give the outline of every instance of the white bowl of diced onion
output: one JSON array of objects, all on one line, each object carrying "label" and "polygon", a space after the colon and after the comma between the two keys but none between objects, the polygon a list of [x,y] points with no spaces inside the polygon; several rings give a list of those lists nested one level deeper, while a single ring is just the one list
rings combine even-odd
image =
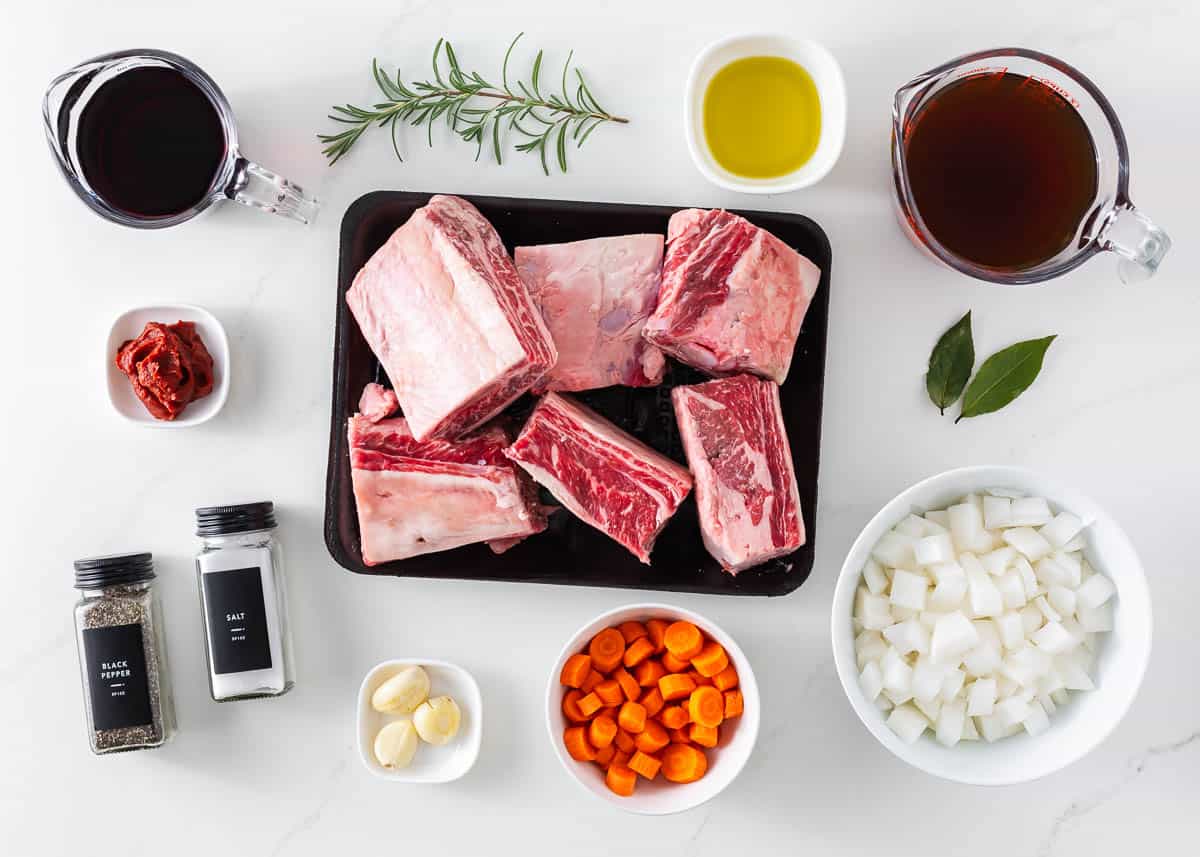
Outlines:
[{"label": "white bowl of diced onion", "polygon": [[1001,785],[1029,781],[1051,774],[1083,757],[1109,735],[1130,708],[1143,678],[1151,649],[1152,619],[1148,588],[1139,558],[1126,534],[1093,500],[1031,470],[1005,466],[975,466],[948,471],[911,486],[890,502],[869,522],[851,548],[840,573],[832,606],[832,640],[837,672],[851,705],[868,730],[896,756],[929,774],[973,785]]}]

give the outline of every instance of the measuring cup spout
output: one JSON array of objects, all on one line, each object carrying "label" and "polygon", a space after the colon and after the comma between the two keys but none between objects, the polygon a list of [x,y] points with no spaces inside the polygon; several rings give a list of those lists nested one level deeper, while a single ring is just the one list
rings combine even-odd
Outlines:
[{"label": "measuring cup spout", "polygon": [[1131,284],[1145,281],[1155,274],[1162,260],[1170,249],[1172,242],[1168,235],[1130,203],[1126,203],[1113,209],[1098,233],[1098,245],[1101,249],[1114,252],[1119,256],[1118,273],[1124,283]]}]

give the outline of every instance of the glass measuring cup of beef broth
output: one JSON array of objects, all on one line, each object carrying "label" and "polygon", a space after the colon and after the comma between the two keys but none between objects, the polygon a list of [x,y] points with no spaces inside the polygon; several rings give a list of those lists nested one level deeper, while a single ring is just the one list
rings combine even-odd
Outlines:
[{"label": "glass measuring cup of beef broth", "polygon": [[47,141],[60,169],[75,193],[98,214],[119,224],[139,228],[161,228],[188,221],[217,202],[229,200],[305,223],[314,219],[319,203],[299,186],[240,155],[234,117],[228,101],[212,79],[189,60],[162,50],[131,50],[94,57],[52,80],[42,104]]},{"label": "glass measuring cup of beef broth", "polygon": [[1119,255],[1119,274],[1125,283],[1143,280],[1154,274],[1171,245],[1169,237],[1133,206],[1128,193],[1129,157],[1123,130],[1110,104],[1090,80],[1066,63],[1043,54],[1017,48],[1002,48],[959,57],[918,77],[897,91],[893,111],[892,154],[895,198],[902,227],[916,246],[946,265],[976,278],[1003,284],[1038,283],[1068,272],[1103,250]]}]

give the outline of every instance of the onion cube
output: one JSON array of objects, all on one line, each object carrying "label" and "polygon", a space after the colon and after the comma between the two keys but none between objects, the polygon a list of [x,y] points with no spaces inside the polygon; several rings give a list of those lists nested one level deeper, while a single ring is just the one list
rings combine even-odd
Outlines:
[{"label": "onion cube", "polygon": [[1031,497],[1013,500],[1011,507],[1012,526],[1021,527],[1038,527],[1049,523],[1053,516],[1048,503],[1044,498]]},{"label": "onion cube", "polygon": [[940,611],[948,611],[961,607],[967,592],[967,582],[964,574],[961,579],[943,581],[938,583],[930,596],[929,606]]},{"label": "onion cube", "polygon": [[1035,562],[1051,553],[1054,547],[1039,533],[1030,527],[1017,527],[1003,531],[1003,540],[1022,554],[1031,562]]},{"label": "onion cube", "polygon": [[1041,610],[1034,604],[1030,604],[1020,610],[1019,614],[1021,618],[1025,636],[1029,636],[1044,624],[1045,617]]},{"label": "onion cube", "polygon": [[1115,592],[1115,588],[1108,578],[1099,574],[1094,574],[1084,580],[1076,592],[1077,604],[1084,608],[1096,608],[1108,601]]},{"label": "onion cube", "polygon": [[860,670],[869,661],[879,661],[887,651],[888,645],[877,630],[864,630],[855,638],[855,649]]},{"label": "onion cube", "polygon": [[1012,695],[1018,691],[1021,686],[1015,681],[1007,675],[1002,673],[996,677],[997,689],[997,699],[1002,699]]},{"label": "onion cube", "polygon": [[891,711],[895,706],[885,694],[881,694],[874,701],[876,708],[885,713]]},{"label": "onion cube", "polygon": [[935,626],[937,621],[943,614],[943,612],[937,612],[929,610],[925,610],[920,613],[917,618],[921,625],[931,632]]},{"label": "onion cube", "polygon": [[980,562],[988,573],[994,576],[1001,576],[1015,560],[1018,554],[1014,548],[1006,546],[989,552],[979,557]]},{"label": "onion cube", "polygon": [[889,531],[882,536],[870,555],[883,565],[895,568],[915,568],[915,557],[913,553],[913,544],[914,540],[910,537],[894,531]]},{"label": "onion cube", "polygon": [[865,629],[872,630],[881,630],[895,623],[891,613],[888,599],[881,595],[874,595],[864,588],[860,588],[858,592],[855,616],[862,624]]},{"label": "onion cube", "polygon": [[1047,715],[1053,715],[1057,709],[1057,706],[1050,695],[1039,692],[1036,698],[1039,705],[1040,705]]},{"label": "onion cube", "polygon": [[1001,648],[1002,644],[998,631],[994,623],[991,619],[973,620],[973,622],[979,635],[980,645],[987,645],[997,649]]},{"label": "onion cube", "polygon": [[1048,602],[1046,596],[1040,596],[1033,601],[1048,622],[1061,622],[1062,617]]},{"label": "onion cube", "polygon": [[900,739],[908,744],[912,744],[918,739],[928,726],[928,720],[914,707],[908,703],[898,706],[892,711],[887,720],[887,724]]},{"label": "onion cube", "polygon": [[1014,562],[1014,566],[1021,578],[1027,600],[1032,600],[1042,593],[1040,586],[1033,568],[1027,559],[1022,556],[1018,556]]},{"label": "onion cube", "polygon": [[1113,630],[1111,603],[1105,603],[1095,607],[1079,607],[1077,614],[1080,625],[1085,632],[1109,632]]},{"label": "onion cube", "polygon": [[1083,530],[1083,522],[1076,516],[1068,512],[1061,512],[1040,529],[1040,533],[1055,547],[1061,549]]},{"label": "onion cube", "polygon": [[975,723],[974,719],[969,716],[965,718],[962,740],[979,740],[980,736]]},{"label": "onion cube", "polygon": [[881,660],[881,668],[884,689],[889,692],[894,701],[898,698],[911,698],[912,667],[904,660],[894,648],[889,648]]},{"label": "onion cube", "polygon": [[1031,705],[1019,696],[1012,696],[997,703],[993,715],[998,718],[1002,726],[1008,727],[1022,723],[1030,713]]},{"label": "onion cube", "polygon": [[929,701],[934,699],[940,695],[943,682],[948,671],[947,666],[935,664],[925,657],[919,657],[913,670],[911,689],[912,694],[917,700]]},{"label": "onion cube", "polygon": [[873,702],[880,694],[883,688],[882,672],[879,665],[876,661],[869,661],[860,674],[860,685],[868,700]]},{"label": "onion cube", "polygon": [[965,719],[965,706],[960,702],[943,704],[936,722],[935,736],[937,741],[945,746],[952,747],[962,738]]},{"label": "onion cube", "polygon": [[1066,705],[1069,701],[1069,692],[1065,689],[1059,689],[1051,694],[1052,700],[1058,705]]},{"label": "onion cube", "polygon": [[940,699],[924,700],[914,698],[912,702],[917,709],[923,714],[930,723],[936,723],[942,706]]},{"label": "onion cube", "polygon": [[893,605],[892,609],[893,623],[915,619],[920,615],[920,611]]},{"label": "onion cube", "polygon": [[997,714],[985,716],[979,716],[977,720],[979,731],[985,740],[991,743],[1014,734],[1015,730],[1012,726],[1006,725]]},{"label": "onion cube", "polygon": [[1036,736],[1045,732],[1049,727],[1049,720],[1046,712],[1038,701],[1034,700],[1028,704],[1028,714],[1021,722],[1025,730],[1032,736]]},{"label": "onion cube", "polygon": [[961,657],[979,643],[979,635],[974,625],[960,612],[956,611],[947,614],[938,620],[932,635],[930,656],[934,663],[956,665]]},{"label": "onion cube", "polygon": [[908,536],[915,540],[920,538],[928,534],[927,523],[922,517],[911,514],[893,528],[895,532]]},{"label": "onion cube", "polygon": [[1047,593],[1047,600],[1056,611],[1062,615],[1068,616],[1074,613],[1076,609],[1077,599],[1076,592],[1062,585],[1056,585],[1050,587]]},{"label": "onion cube", "polygon": [[987,678],[982,678],[975,681],[968,692],[967,703],[967,713],[972,716],[992,715],[997,696],[997,683],[995,679]]},{"label": "onion cube", "polygon": [[1077,646],[1080,641],[1076,640],[1063,626],[1060,622],[1050,621],[1035,633],[1031,639],[1038,648],[1051,655],[1061,654],[1071,650]]},{"label": "onion cube", "polygon": [[965,654],[963,658],[963,664],[968,674],[977,677],[982,677],[992,673],[1001,667],[1002,661],[998,648],[988,645],[980,645]]},{"label": "onion cube", "polygon": [[949,514],[944,510],[933,510],[925,513],[924,518],[929,522],[935,524],[944,531],[948,531],[949,525]]},{"label": "onion cube", "polygon": [[930,638],[930,632],[918,620],[910,619],[884,629],[882,633],[884,638],[902,655],[906,655],[912,652],[925,653],[929,652]]},{"label": "onion cube", "polygon": [[1018,572],[1014,570],[1008,572],[996,580],[996,585],[1001,594],[1004,605],[1007,609],[1013,610],[1021,608],[1027,603],[1027,599],[1024,585]]},{"label": "onion cube", "polygon": [[1079,588],[1082,581],[1082,557],[1078,554],[1056,551],[1052,556],[1055,562],[1064,570],[1067,575],[1066,585],[1073,589]]},{"label": "onion cube", "polygon": [[980,508],[971,503],[963,503],[949,507],[948,512],[950,528],[955,546],[961,551],[971,550],[978,540],[980,534],[983,530],[983,520]]},{"label": "onion cube", "polygon": [[1047,556],[1038,561],[1035,566],[1035,575],[1040,585],[1046,590],[1055,585],[1066,585],[1070,579],[1070,571],[1062,566],[1052,557]]},{"label": "onion cube", "polygon": [[1047,674],[1038,680],[1036,687],[1039,698],[1045,696],[1048,700],[1054,691],[1066,687],[1061,675],[1053,665]]},{"label": "onion cube", "polygon": [[914,546],[914,552],[917,563],[923,566],[928,566],[951,561],[955,556],[954,546],[951,537],[948,533],[940,533],[935,535],[931,535],[917,540]]},{"label": "onion cube", "polygon": [[1012,526],[1011,499],[989,495],[982,497],[984,522],[986,529],[993,530],[1000,529]]},{"label": "onion cube", "polygon": [[873,558],[868,558],[863,569],[863,577],[868,589],[872,594],[879,595],[887,588],[888,582],[888,578],[881,565]]},{"label": "onion cube", "polygon": [[1095,686],[1083,662],[1075,653],[1064,655],[1054,659],[1054,669],[1061,677],[1064,689],[1069,690],[1089,691],[1093,690]]},{"label": "onion cube", "polygon": [[990,577],[976,561],[973,566],[967,563],[968,558],[975,560],[970,554],[964,554],[962,558],[967,575],[969,604],[975,617],[988,617],[1000,615],[1004,609],[1004,603],[1000,592]]},{"label": "onion cube", "polygon": [[965,682],[966,674],[961,669],[953,668],[948,670],[943,681],[940,697],[943,702],[951,702],[959,695]]},{"label": "onion cube", "polygon": [[1009,611],[994,619],[996,627],[1001,643],[1005,649],[1013,650],[1019,647],[1025,638],[1023,619],[1018,612]]},{"label": "onion cube", "polygon": [[928,580],[922,575],[901,569],[897,569],[892,580],[890,600],[892,604],[902,608],[918,611],[925,609]]},{"label": "onion cube", "polygon": [[[1001,672],[1003,676],[1025,688],[1033,688],[1039,680],[1048,673],[1052,665],[1052,660],[1048,654],[1032,646],[1026,646],[1010,653],[1001,666]],[[999,694],[1003,696],[1013,695],[1016,691],[1006,688],[1010,692]]]},{"label": "onion cube", "polygon": [[1027,495],[1019,490],[1001,487],[999,488],[991,488],[987,489],[987,494],[997,497],[1002,497],[1014,500],[1023,498]]},{"label": "onion cube", "polygon": [[1083,531],[1068,542],[1062,546],[1062,550],[1069,552],[1075,552],[1082,551],[1086,546],[1086,541]]}]

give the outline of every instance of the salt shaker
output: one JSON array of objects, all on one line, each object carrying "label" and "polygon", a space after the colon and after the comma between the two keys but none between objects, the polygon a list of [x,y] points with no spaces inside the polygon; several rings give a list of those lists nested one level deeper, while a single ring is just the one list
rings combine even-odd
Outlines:
[{"label": "salt shaker", "polygon": [[283,695],[295,685],[281,549],[274,535],[276,521],[272,502],[247,503],[196,509],[197,533],[203,541],[196,560],[212,698],[218,702]]}]

